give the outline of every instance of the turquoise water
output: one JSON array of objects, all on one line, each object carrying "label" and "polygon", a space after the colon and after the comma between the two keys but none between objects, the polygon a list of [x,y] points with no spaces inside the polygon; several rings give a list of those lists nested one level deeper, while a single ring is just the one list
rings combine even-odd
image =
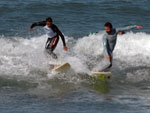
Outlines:
[{"label": "turquoise water", "polygon": [[[150,65],[150,22],[149,24],[150,16],[149,14],[150,10],[150,0],[137,0],[133,1],[129,0],[57,0],[50,0],[23,0],[25,1],[17,0],[0,0],[0,19],[1,23],[0,32],[0,107],[0,113],[75,113],[150,113]],[[114,52],[114,60],[112,70],[112,78],[106,82],[88,78],[88,75],[92,69],[96,69],[101,67],[107,63],[106,59],[104,58],[103,47],[101,41],[103,34],[103,26],[106,21],[111,21],[115,27],[120,27],[138,24],[145,26],[142,30],[133,30],[121,36],[119,34],[117,45]],[[59,57],[57,61],[48,57],[45,52],[44,48],[47,37],[43,31],[43,29],[39,27],[35,28],[32,34],[29,30],[30,26],[33,22],[37,22],[43,20],[48,16],[52,17],[55,23],[61,30],[65,36],[69,50],[67,53],[63,51],[61,39],[55,52]],[[59,64],[64,62],[68,62],[71,64],[72,70],[65,73],[52,73],[49,69],[49,64]],[[100,32],[94,36],[93,32]]]}]

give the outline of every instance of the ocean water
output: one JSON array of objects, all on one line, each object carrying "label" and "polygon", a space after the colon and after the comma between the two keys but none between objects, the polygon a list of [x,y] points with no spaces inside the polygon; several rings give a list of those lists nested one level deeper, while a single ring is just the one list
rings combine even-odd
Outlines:
[{"label": "ocean water", "polygon": [[[148,0],[70,0],[0,0],[0,48],[0,113],[149,113],[150,111],[150,21],[150,1]],[[87,77],[91,70],[100,68],[108,63],[104,56],[102,41],[104,23],[110,21],[116,27],[124,27],[130,25],[142,25],[143,29],[139,30],[135,29],[131,31],[127,32],[123,35],[118,35],[118,39],[114,54],[114,60],[112,70],[112,78],[106,82],[93,79]],[[29,29],[32,23],[44,20],[50,16],[53,18],[54,23],[58,26],[65,36],[67,45],[69,49],[67,52],[63,51],[62,41],[60,40],[56,49],[55,52],[58,56],[58,60],[51,59],[45,52],[44,48],[47,37],[41,27],[34,28],[34,32],[30,32]],[[72,69],[65,73],[54,73],[49,70],[49,64],[58,64],[68,62],[71,64]],[[98,32],[96,35],[92,32]]]}]

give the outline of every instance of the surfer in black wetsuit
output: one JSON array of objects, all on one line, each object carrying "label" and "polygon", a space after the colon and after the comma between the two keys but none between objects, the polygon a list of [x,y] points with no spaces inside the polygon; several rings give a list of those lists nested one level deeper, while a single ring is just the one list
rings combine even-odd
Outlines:
[{"label": "surfer in black wetsuit", "polygon": [[33,31],[33,28],[37,26],[41,26],[45,28],[44,29],[46,33],[48,36],[48,37],[45,47],[46,51],[54,58],[57,59],[57,57],[55,53],[53,53],[53,52],[57,45],[59,40],[59,35],[61,38],[63,43],[64,49],[66,52],[68,49],[66,45],[64,36],[58,28],[57,26],[52,23],[52,19],[53,18],[49,17],[45,20],[47,21],[36,22],[38,23],[33,23],[30,28],[30,31]]}]

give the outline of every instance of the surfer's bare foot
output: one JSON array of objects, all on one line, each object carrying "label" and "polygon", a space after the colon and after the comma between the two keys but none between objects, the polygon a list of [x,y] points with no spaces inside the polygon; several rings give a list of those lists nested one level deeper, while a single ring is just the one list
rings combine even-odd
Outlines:
[{"label": "surfer's bare foot", "polygon": [[102,72],[100,70],[96,70],[95,72]]},{"label": "surfer's bare foot", "polygon": [[92,70],[92,72],[102,72],[99,70]]}]

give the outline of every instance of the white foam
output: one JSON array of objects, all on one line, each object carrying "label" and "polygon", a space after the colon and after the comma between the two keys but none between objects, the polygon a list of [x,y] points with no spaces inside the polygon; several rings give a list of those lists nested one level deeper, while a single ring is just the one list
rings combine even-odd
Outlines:
[{"label": "white foam", "polygon": [[115,59],[118,59],[132,65],[142,65],[140,64],[150,66],[150,35],[145,33],[135,33],[129,32],[131,33],[128,33],[122,36],[118,36],[118,40],[116,48],[114,52],[114,55]]},{"label": "white foam", "polygon": [[[86,72],[91,71],[91,69],[97,68],[97,69],[102,67],[103,65],[107,64],[107,60],[105,59],[103,50],[102,39],[103,33],[101,32],[96,35],[91,34],[88,36],[83,37],[77,40],[76,40],[72,37],[67,37],[66,35],[67,44],[69,49],[68,52],[64,52],[61,38],[55,51],[55,53],[59,56],[58,60],[55,60],[48,58],[44,51],[45,43],[47,39],[46,35],[38,37],[34,37],[30,39],[25,39],[20,37],[16,37],[8,38],[4,37],[0,38],[0,47],[1,45],[0,54],[0,75],[13,75],[32,76],[31,72],[35,70],[42,70],[43,72],[47,72],[48,70],[48,63],[53,63],[57,64],[65,62],[69,62],[76,73],[77,72]],[[114,66],[123,70],[126,68],[129,68],[141,66],[150,67],[150,34],[142,33],[135,33],[129,32],[124,35],[120,36],[119,34],[116,47],[114,51]],[[127,76],[130,77],[132,76]]]}]

